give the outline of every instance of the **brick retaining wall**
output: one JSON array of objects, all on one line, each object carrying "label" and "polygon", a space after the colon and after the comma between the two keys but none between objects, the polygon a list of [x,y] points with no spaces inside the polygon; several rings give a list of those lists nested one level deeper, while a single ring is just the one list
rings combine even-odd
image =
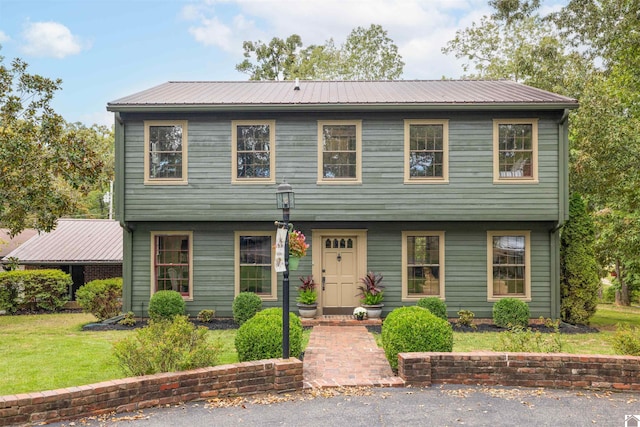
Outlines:
[{"label": "brick retaining wall", "polygon": [[301,390],[303,386],[303,364],[297,359],[272,359],[211,367],[175,373],[165,373],[110,381],[84,386],[66,388],[50,391],[0,396],[0,426],[31,423],[50,422],[112,412],[127,412],[159,405],[172,404],[200,399],[241,395],[273,391]]},{"label": "brick retaining wall", "polygon": [[562,354],[473,352],[474,353],[399,353],[398,375],[408,384],[420,386],[435,384],[500,385],[530,387],[577,388],[587,388],[626,391],[640,391],[640,357]]}]

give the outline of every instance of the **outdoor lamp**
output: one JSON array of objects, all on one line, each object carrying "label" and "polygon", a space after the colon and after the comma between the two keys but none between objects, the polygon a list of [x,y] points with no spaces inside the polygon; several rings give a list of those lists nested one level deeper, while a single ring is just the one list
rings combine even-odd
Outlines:
[{"label": "outdoor lamp", "polygon": [[[284,260],[286,268],[283,272],[283,331],[282,353],[284,360],[289,358],[289,295],[289,255],[288,234],[285,240],[284,256]],[[283,222],[279,223],[289,232],[289,210],[295,206],[294,197],[294,193],[291,185],[284,179],[282,183],[278,185],[276,193],[277,207],[283,211]]]},{"label": "outdoor lamp", "polygon": [[295,207],[295,199],[293,190],[291,185],[287,183],[285,178],[282,183],[278,185],[276,193],[277,205],[277,209],[290,209]]}]

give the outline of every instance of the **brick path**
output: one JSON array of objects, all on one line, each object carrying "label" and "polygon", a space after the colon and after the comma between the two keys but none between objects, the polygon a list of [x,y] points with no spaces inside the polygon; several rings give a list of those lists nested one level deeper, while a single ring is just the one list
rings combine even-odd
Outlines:
[{"label": "brick path", "polygon": [[313,327],[308,345],[305,351],[303,363],[304,381],[305,388],[316,388],[350,386],[403,387],[404,383],[399,377],[394,376],[382,349],[377,346],[374,338],[367,330],[365,326],[331,326],[319,325]]}]

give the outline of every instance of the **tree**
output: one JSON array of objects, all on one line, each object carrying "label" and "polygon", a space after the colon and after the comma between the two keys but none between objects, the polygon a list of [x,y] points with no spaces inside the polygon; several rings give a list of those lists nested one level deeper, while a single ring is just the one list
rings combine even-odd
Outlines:
[{"label": "tree", "polygon": [[[342,46],[338,49],[332,39],[327,40],[324,45],[313,45],[303,48],[300,36],[294,33],[285,40],[275,37],[267,44],[260,40],[256,42],[248,41],[243,42],[244,61],[236,65],[236,70],[249,74],[251,80],[290,80],[295,78],[310,79],[349,79],[372,80],[397,79],[402,75],[404,64],[396,46],[382,26],[373,24],[367,29],[360,27],[353,29]],[[250,60],[255,55],[254,63]]]},{"label": "tree", "polygon": [[589,319],[596,311],[598,292],[600,285],[598,270],[594,249],[595,241],[595,233],[593,220],[588,213],[584,202],[581,196],[575,193],[570,198],[569,215],[569,220],[562,229],[560,250],[561,254],[561,317],[563,321],[573,324],[588,324]]},{"label": "tree", "polygon": [[73,211],[77,203],[77,192],[87,192],[97,182],[105,161],[97,154],[94,143],[77,130],[67,128],[64,119],[54,111],[50,104],[55,92],[61,89],[62,81],[28,73],[26,63],[19,59],[14,59],[9,67],[4,65],[4,58],[0,56],[0,201],[0,222],[14,235],[28,227],[49,231],[54,227],[58,218]]}]

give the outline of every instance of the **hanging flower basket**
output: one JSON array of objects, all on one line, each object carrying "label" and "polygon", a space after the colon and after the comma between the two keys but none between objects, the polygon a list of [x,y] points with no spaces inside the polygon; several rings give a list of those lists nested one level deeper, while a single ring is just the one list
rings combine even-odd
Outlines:
[{"label": "hanging flower basket", "polygon": [[289,270],[293,271],[298,270],[300,258],[299,257],[291,256],[290,254],[288,261],[289,264],[288,265]]}]

